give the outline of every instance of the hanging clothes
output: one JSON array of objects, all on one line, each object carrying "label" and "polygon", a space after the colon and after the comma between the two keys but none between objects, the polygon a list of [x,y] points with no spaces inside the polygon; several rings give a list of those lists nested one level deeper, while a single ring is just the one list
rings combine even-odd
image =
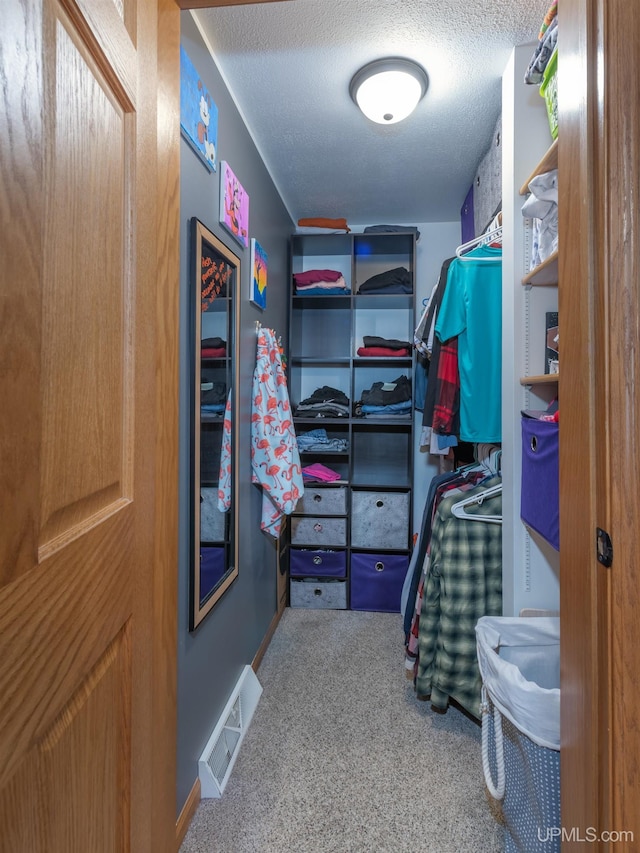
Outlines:
[{"label": "hanging clothes", "polygon": [[[459,495],[451,494],[440,502],[433,525],[429,566],[425,580],[419,627],[419,647],[415,686],[418,697],[429,697],[434,707],[445,710],[451,698],[476,718],[480,716],[481,679],[477,662],[475,626],[480,617],[486,615],[498,616],[502,611],[502,533],[500,524],[457,518],[451,508],[459,499]],[[495,514],[501,511],[501,496],[497,495],[465,510],[478,516]],[[499,476],[487,479],[466,494],[471,496],[501,482]]]},{"label": "hanging clothes", "polygon": [[445,291],[436,323],[436,335],[442,343],[458,337],[458,365],[460,381],[460,440],[473,443],[501,441],[502,282],[502,249],[491,246],[481,245],[471,251],[462,258],[456,257],[450,265]]},{"label": "hanging clothes", "polygon": [[261,529],[277,538],[281,531],[283,515],[291,515],[304,491],[300,460],[290,407],[285,375],[275,333],[270,329],[263,327],[258,332],[257,359],[253,379],[251,450],[252,468],[252,482],[259,484],[263,490]]}]

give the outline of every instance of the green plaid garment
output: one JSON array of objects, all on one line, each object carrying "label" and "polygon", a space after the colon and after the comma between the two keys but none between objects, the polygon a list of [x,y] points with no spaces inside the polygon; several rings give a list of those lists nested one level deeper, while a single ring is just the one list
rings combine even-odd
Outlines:
[{"label": "green plaid garment", "polygon": [[[500,477],[492,477],[463,495],[450,495],[442,499],[437,511],[432,530],[430,563],[425,583],[419,627],[419,648],[415,687],[417,695],[422,698],[430,696],[433,707],[446,710],[449,699],[453,699],[474,716],[480,717],[481,679],[477,660],[475,626],[480,616],[502,614],[502,525],[457,519],[450,510],[453,504],[500,482]],[[467,514],[496,515],[501,514],[501,494],[480,504],[466,507]]]}]

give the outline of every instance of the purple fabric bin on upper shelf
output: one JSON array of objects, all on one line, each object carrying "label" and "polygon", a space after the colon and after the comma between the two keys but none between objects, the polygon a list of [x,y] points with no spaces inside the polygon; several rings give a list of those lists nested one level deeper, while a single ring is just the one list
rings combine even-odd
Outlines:
[{"label": "purple fabric bin on upper shelf", "polygon": [[408,555],[359,553],[352,552],[351,557],[350,584],[350,606],[352,610],[399,612],[402,587],[407,572],[409,559]]},{"label": "purple fabric bin on upper shelf", "polygon": [[524,523],[538,533],[557,550],[559,550],[559,427],[558,422],[539,420],[545,412],[522,411],[522,468],[521,491],[521,518]]},{"label": "purple fabric bin on upper shelf", "polygon": [[290,577],[325,577],[344,578],[346,574],[346,551],[291,549],[290,554]]}]

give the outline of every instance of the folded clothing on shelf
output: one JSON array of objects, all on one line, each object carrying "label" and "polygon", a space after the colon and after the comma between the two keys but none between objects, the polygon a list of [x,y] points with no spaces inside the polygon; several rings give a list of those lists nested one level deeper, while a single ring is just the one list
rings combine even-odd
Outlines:
[{"label": "folded clothing on shelf", "polygon": [[363,357],[408,357],[411,352],[411,345],[409,341],[402,341],[395,339],[388,339],[377,336],[365,336],[363,338],[363,346],[357,349],[357,355]]},{"label": "folded clothing on shelf", "polygon": [[389,358],[407,357],[411,354],[409,349],[395,349],[383,347],[359,347],[357,350],[357,355],[361,357],[391,357]]},{"label": "folded clothing on shelf", "polygon": [[340,231],[349,232],[350,230],[346,218],[310,217],[299,218],[297,224],[301,230],[306,228],[327,231]]},{"label": "folded clothing on shelf", "polygon": [[420,237],[420,232],[416,226],[395,225],[382,224],[378,225],[368,226],[363,229],[363,233],[367,234],[372,233],[413,233],[416,237],[416,242],[418,242]]},{"label": "folded clothing on shelf", "polygon": [[299,273],[293,274],[294,285],[296,294],[301,295],[320,295],[349,294],[350,290],[346,283],[343,275],[340,271],[325,269],[314,269]]},{"label": "folded clothing on shelf", "polygon": [[344,452],[348,450],[349,446],[349,441],[345,438],[330,438],[324,428],[318,428],[297,435],[298,448],[299,452]]},{"label": "folded clothing on shelf", "polygon": [[411,401],[411,383],[406,375],[402,375],[391,382],[374,382],[370,389],[362,391],[362,401],[363,405],[388,405]]},{"label": "folded clothing on shelf", "polygon": [[302,473],[304,480],[314,480],[324,482],[333,482],[341,479],[341,475],[337,472],[320,463],[314,463],[310,465],[302,468]]},{"label": "folded clothing on shelf", "polygon": [[405,267],[398,267],[375,275],[371,277],[359,286],[358,293],[363,294],[386,293],[398,293],[411,294],[413,291],[413,286],[411,273]]},{"label": "folded clothing on shelf", "polygon": [[342,391],[328,386],[323,386],[315,390],[311,396],[303,400],[296,408],[296,415],[304,417],[348,417],[349,413],[349,399]]},{"label": "folded clothing on shelf", "polygon": [[227,342],[221,338],[216,336],[217,337],[209,337],[201,339],[201,358],[224,358],[227,353]]}]

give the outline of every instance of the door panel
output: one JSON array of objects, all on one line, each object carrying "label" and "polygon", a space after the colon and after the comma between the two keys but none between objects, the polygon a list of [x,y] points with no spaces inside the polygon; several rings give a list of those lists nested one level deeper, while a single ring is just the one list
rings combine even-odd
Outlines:
[{"label": "door panel", "polygon": [[132,266],[124,228],[132,219],[130,187],[133,123],[119,104],[65,15],[55,20],[55,53],[51,57],[48,91],[55,91],[55,110],[44,126],[51,165],[45,219],[42,342],[42,455],[41,459],[40,548],[45,554],[59,537],[64,541],[83,532],[131,496],[131,429],[135,399],[131,383]]},{"label": "door panel", "polygon": [[[125,850],[128,846],[128,816],[123,807],[129,800],[130,734],[128,724],[131,700],[130,657],[131,650],[130,633],[125,627],[114,640],[46,732],[24,756],[20,766],[1,794],[0,811],[9,817],[3,828],[3,843],[7,849],[36,851],[55,850]],[[60,806],[61,802],[73,803],[80,820],[68,821]],[[95,745],[104,742],[104,747],[96,751]]]},{"label": "door panel", "polygon": [[0,42],[0,175],[3,205],[0,370],[0,519],[0,851],[10,853],[69,853],[75,851],[171,850],[175,829],[175,705],[177,466],[178,124],[162,100],[178,103],[179,13],[173,0],[12,0],[4,6]]}]

